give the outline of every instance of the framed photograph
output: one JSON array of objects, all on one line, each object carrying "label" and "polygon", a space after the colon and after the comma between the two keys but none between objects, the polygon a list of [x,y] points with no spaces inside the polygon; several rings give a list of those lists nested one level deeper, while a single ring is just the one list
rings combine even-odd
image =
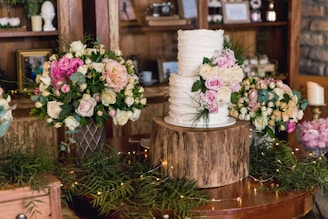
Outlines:
[{"label": "framed photograph", "polygon": [[42,74],[44,62],[49,60],[50,55],[52,54],[52,50],[50,49],[33,49],[31,50],[17,50],[16,57],[17,55],[17,71],[18,87],[18,91],[21,92],[26,92],[33,91],[38,85],[37,86],[37,81],[41,74]]},{"label": "framed photograph", "polygon": [[179,14],[181,18],[190,19],[196,19],[197,17],[197,0],[178,0],[178,2]]},{"label": "framed photograph", "polygon": [[247,1],[243,1],[239,2],[222,2],[223,12],[223,21],[225,24],[234,23],[249,23],[250,21],[249,2]]},{"label": "framed photograph", "polygon": [[124,22],[124,21],[127,22],[132,21],[136,21],[136,15],[134,9],[132,0],[119,0],[120,2],[120,7],[119,5],[120,11],[120,20]]},{"label": "framed photograph", "polygon": [[159,83],[167,82],[169,78],[170,74],[177,74],[178,72],[178,62],[176,61],[169,61],[162,59],[158,59],[157,61],[158,65],[159,79]]}]

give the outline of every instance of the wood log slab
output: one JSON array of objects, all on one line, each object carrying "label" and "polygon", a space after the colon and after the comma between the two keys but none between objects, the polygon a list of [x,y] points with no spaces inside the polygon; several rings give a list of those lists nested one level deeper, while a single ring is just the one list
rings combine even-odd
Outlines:
[{"label": "wood log slab", "polygon": [[170,125],[165,122],[163,117],[155,117],[153,120],[153,128],[151,136],[151,146],[149,152],[152,165],[156,166],[162,164],[162,173],[173,178],[180,178],[185,177],[197,180],[197,185],[201,188],[212,188],[230,184],[238,181],[248,176],[249,172],[249,157],[250,135],[249,122],[241,121],[237,121],[235,125],[221,128],[189,128]]}]

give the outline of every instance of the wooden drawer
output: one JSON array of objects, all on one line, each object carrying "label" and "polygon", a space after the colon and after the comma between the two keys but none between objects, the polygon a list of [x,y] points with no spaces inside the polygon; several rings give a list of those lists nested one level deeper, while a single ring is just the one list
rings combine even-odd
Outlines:
[{"label": "wooden drawer", "polygon": [[[15,219],[19,214],[23,214],[29,219],[62,219],[61,204],[61,193],[60,188],[61,184],[58,180],[53,177],[50,177],[50,183],[48,183],[49,187],[44,190],[46,191],[35,191],[30,189],[30,187],[25,187],[14,189],[8,190],[4,190],[0,191],[0,211],[1,219]],[[33,201],[36,205],[34,209],[36,213],[32,216],[28,211],[27,204]]]}]

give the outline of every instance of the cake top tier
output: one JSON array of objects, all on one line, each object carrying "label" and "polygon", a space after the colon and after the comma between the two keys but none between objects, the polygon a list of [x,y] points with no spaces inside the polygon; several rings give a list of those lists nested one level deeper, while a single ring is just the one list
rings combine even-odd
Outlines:
[{"label": "cake top tier", "polygon": [[178,74],[185,76],[195,76],[195,71],[199,65],[201,65],[204,57],[210,58],[214,55],[215,51],[219,51],[223,49],[224,41],[224,30],[216,30],[198,29],[196,30],[178,30]]}]

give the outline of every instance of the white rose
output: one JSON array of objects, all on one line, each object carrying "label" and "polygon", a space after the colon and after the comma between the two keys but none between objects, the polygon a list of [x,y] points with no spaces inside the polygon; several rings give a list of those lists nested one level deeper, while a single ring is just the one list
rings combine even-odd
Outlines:
[{"label": "white rose", "polygon": [[83,66],[79,66],[77,70],[79,72],[83,74],[83,75],[87,75],[86,74],[88,71],[88,65],[81,65]]},{"label": "white rose", "polygon": [[44,97],[46,97],[50,95],[50,94],[47,90],[43,90],[41,95]]},{"label": "white rose", "polygon": [[233,80],[233,75],[231,71],[229,70],[231,69],[221,68],[220,67],[218,74],[222,80],[226,83],[227,83]]},{"label": "white rose", "polygon": [[96,100],[89,95],[86,94],[85,93],[80,101],[78,108],[74,111],[78,114],[84,117],[91,117],[93,115],[94,111],[94,109],[97,104]]},{"label": "white rose", "polygon": [[244,76],[243,70],[240,66],[236,65],[238,66],[235,66],[231,68],[230,67],[231,75],[232,80],[237,80],[235,81],[241,82],[243,80]]},{"label": "white rose", "polygon": [[116,93],[112,90],[108,88],[107,89],[103,89],[105,90],[101,93],[101,100],[103,105],[108,106],[111,104],[115,104],[116,102]]},{"label": "white rose", "polygon": [[278,100],[282,100],[283,98],[284,90],[280,88],[274,88],[273,90],[278,96],[279,97]]},{"label": "white rose", "polygon": [[256,130],[261,131],[268,125],[267,119],[268,118],[259,116],[257,117],[256,117],[254,121],[254,125],[256,129]]},{"label": "white rose", "polygon": [[47,118],[47,121],[46,119],[47,123],[50,123],[54,120],[51,118]]},{"label": "white rose", "polygon": [[299,110],[298,112],[297,119],[300,120],[303,118],[304,114],[303,110]]},{"label": "white rose", "polygon": [[67,58],[71,59],[74,58],[73,54],[71,53],[66,53],[64,56]]},{"label": "white rose", "polygon": [[35,104],[36,109],[37,108],[41,108],[42,107],[42,103],[40,101],[36,101]]},{"label": "white rose", "polygon": [[49,101],[47,104],[47,113],[49,117],[56,119],[58,118],[60,113],[62,110],[61,105],[63,105],[63,103],[61,102],[53,101]]},{"label": "white rose", "polygon": [[142,87],[139,88],[139,93],[143,93],[144,92],[144,88]]},{"label": "white rose", "polygon": [[139,109],[134,109],[132,115],[130,116],[130,120],[133,121],[135,121],[139,119],[141,112],[141,110]]},{"label": "white rose", "polygon": [[142,98],[140,101],[140,102],[142,105],[146,105],[147,99],[146,98]]},{"label": "white rose", "polygon": [[54,54],[49,57],[49,61],[52,61],[57,60],[57,54]]},{"label": "white rose", "polygon": [[126,111],[122,111],[118,109],[116,112],[116,114],[114,118],[113,119],[114,124],[117,125],[125,125],[128,121],[129,117],[129,113]]},{"label": "white rose", "polygon": [[248,111],[246,107],[242,107],[240,110],[241,114],[246,114]]},{"label": "white rose", "polygon": [[67,116],[69,117],[66,117],[64,121],[65,125],[68,129],[72,131],[74,130],[80,125],[78,121],[72,116]]},{"label": "white rose", "polygon": [[40,79],[41,82],[47,86],[49,86],[51,83],[51,79],[49,75],[42,75],[42,77]]},{"label": "white rose", "polygon": [[78,53],[82,55],[84,54],[84,51],[86,47],[86,45],[85,45],[80,41],[75,41],[71,43],[70,46],[70,52],[73,52]]},{"label": "white rose", "polygon": [[129,106],[133,105],[134,101],[134,98],[131,96],[127,96],[124,101],[124,102]]},{"label": "white rose", "polygon": [[124,95],[127,96],[133,96],[133,94],[132,89],[130,89],[127,87],[124,91]]},{"label": "white rose", "polygon": [[93,53],[97,53],[97,49],[93,48],[86,48],[85,51],[86,56],[87,55],[91,55]]},{"label": "white rose", "polygon": [[245,115],[245,120],[248,121],[250,120],[250,115]]},{"label": "white rose", "polygon": [[103,73],[104,69],[105,65],[102,63],[92,63],[92,68],[96,70],[96,71],[101,73],[102,71]]},{"label": "white rose", "polygon": [[202,64],[198,69],[198,73],[202,78],[206,80],[209,77],[215,75],[217,75],[219,71],[219,68],[216,66],[213,67],[208,64]]},{"label": "white rose", "polygon": [[86,63],[87,65],[92,64],[92,60],[89,58],[88,57],[85,61],[85,65]]},{"label": "white rose", "polygon": [[84,84],[80,84],[79,89],[80,91],[84,91],[87,87],[87,83],[82,83]]},{"label": "white rose", "polygon": [[231,94],[231,90],[230,88],[226,86],[223,86],[219,88],[217,92],[216,98],[219,102],[223,102],[230,103]]}]

